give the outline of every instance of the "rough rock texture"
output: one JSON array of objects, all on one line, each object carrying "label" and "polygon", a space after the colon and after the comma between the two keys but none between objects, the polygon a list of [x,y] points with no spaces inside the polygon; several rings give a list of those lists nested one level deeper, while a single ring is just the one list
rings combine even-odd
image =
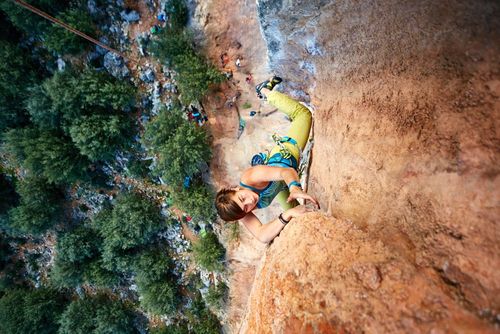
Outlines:
[{"label": "rough rock texture", "polygon": [[[319,215],[291,223],[269,249],[256,271],[263,249],[243,228],[240,242],[228,251],[230,282],[229,322],[225,326],[225,332],[261,333],[356,332],[382,333],[389,332],[443,333],[450,332],[487,332],[498,328],[500,321],[500,190],[499,165],[500,84],[500,3],[496,1],[386,1],[266,0],[253,1],[197,0],[195,17],[207,36],[206,51],[220,69],[233,70],[234,78],[203,102],[210,118],[210,129],[214,137],[214,158],[210,166],[215,186],[236,183],[251,156],[269,144],[269,135],[288,126],[282,116],[267,109],[253,97],[253,85],[273,72],[283,77],[285,91],[315,107],[314,132],[315,142],[308,190],[318,197],[328,218]],[[248,123],[242,136],[237,140],[238,112]],[[264,223],[274,217],[276,210],[257,210]],[[247,117],[252,108],[272,116]],[[245,76],[253,74],[253,83],[245,84]],[[233,62],[241,57],[243,67],[237,68]],[[239,95],[233,107],[226,103]],[[242,108],[246,100],[253,106],[249,109]],[[269,68],[263,58],[267,52]]]},{"label": "rough rock texture", "polygon": [[473,331],[487,333],[492,328],[463,307],[462,303],[441,287],[442,283],[439,274],[429,268],[422,268],[397,254],[377,238],[362,230],[353,223],[333,219],[317,213],[292,221],[266,251],[258,271],[251,295],[246,318],[241,329],[241,333],[355,333],[359,332],[382,333],[396,332],[403,333],[448,333]]},{"label": "rough rock texture", "polygon": [[[314,128],[315,144],[309,190],[317,195],[327,213],[353,224],[348,233],[345,223],[326,222],[318,216],[307,225],[312,230],[289,230],[267,251],[261,273],[257,275],[243,332],[328,332],[327,328],[374,332],[401,331],[413,332],[475,330],[498,328],[500,321],[500,205],[499,150],[500,100],[500,3],[496,1],[377,1],[267,1],[258,1],[258,15],[267,44],[272,68],[287,81],[289,93],[305,99],[309,96],[316,109]],[[312,226],[338,223],[340,231],[317,232]],[[315,290],[320,281],[324,288]]]}]

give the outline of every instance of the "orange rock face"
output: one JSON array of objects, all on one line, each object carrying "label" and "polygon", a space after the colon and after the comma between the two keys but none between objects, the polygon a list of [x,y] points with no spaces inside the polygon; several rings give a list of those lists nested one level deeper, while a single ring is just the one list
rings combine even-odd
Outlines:
[{"label": "orange rock face", "polygon": [[360,332],[383,333],[395,332],[416,333],[466,332],[472,330],[479,332],[493,331],[494,327],[478,318],[447,292],[440,277],[434,271],[421,268],[397,255],[381,241],[358,228],[355,224],[333,219],[318,213],[314,213],[290,223],[267,250],[256,274],[256,279],[250,296],[248,310],[239,333],[353,333]]}]

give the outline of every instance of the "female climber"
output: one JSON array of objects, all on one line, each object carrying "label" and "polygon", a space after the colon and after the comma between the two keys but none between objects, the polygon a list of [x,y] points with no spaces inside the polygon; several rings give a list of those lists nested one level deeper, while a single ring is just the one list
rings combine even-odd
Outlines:
[{"label": "female climber", "polygon": [[[310,201],[319,209],[319,203],[315,198],[302,190],[297,171],[299,162],[300,153],[304,148],[308,140],[312,119],[310,111],[298,102],[287,96],[272,89],[283,80],[276,76],[256,86],[257,95],[262,99],[267,100],[269,104],[276,107],[293,121],[286,137],[272,136],[277,145],[267,154],[261,152],[252,158],[251,167],[245,170],[241,176],[239,186],[221,189],[216,196],[215,203],[219,216],[226,221],[233,221],[240,220],[246,227],[259,241],[267,243],[273,240],[290,220],[312,210],[304,205],[298,205],[297,199],[302,199]],[[252,211],[270,206],[275,197],[284,211],[280,214],[278,218],[267,224],[262,224]]]}]

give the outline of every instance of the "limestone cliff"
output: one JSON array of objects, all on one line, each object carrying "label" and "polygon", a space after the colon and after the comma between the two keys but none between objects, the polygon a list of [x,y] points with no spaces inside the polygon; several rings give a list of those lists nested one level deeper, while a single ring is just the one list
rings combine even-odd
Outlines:
[{"label": "limestone cliff", "polygon": [[309,191],[318,196],[326,214],[335,216],[339,221],[319,215],[292,222],[268,250],[257,272],[242,333],[258,333],[399,332],[481,332],[498,329],[500,304],[499,164],[500,80],[500,4],[496,1],[394,1],[258,0],[257,5],[258,16],[272,71],[286,79],[285,91],[315,105],[315,139]]}]

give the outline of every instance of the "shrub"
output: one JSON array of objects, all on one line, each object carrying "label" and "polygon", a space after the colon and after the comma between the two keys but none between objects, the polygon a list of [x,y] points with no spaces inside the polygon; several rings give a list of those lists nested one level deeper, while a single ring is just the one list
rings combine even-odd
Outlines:
[{"label": "shrub", "polygon": [[8,291],[0,300],[0,333],[18,334],[33,333],[41,334],[56,333],[58,329],[58,321],[64,309],[66,302],[63,296],[53,290],[40,288],[33,290],[18,290]]},{"label": "shrub", "polygon": [[197,334],[221,334],[221,326],[216,316],[211,312],[206,307],[199,293],[198,295],[193,301],[191,308],[189,309],[188,316],[189,321],[192,327],[192,331]]},{"label": "shrub", "polygon": [[221,309],[226,300],[228,291],[228,289],[227,285],[223,282],[219,282],[218,286],[212,285],[210,286],[208,292],[206,296],[206,299],[207,303],[217,309]]},{"label": "shrub", "polygon": [[207,185],[201,182],[193,185],[186,189],[182,188],[178,191],[172,192],[174,204],[183,211],[188,213],[192,216],[199,219],[210,220],[215,217],[214,200],[214,195]]},{"label": "shrub", "polygon": [[167,326],[163,325],[159,327],[154,328],[150,328],[150,333],[153,334],[188,334],[190,333],[188,329],[188,327],[186,323],[178,323],[180,324],[176,324]]},{"label": "shrub", "polygon": [[225,255],[225,249],[219,242],[214,232],[209,232],[200,238],[198,242],[194,243],[193,248],[194,257],[196,261],[199,265],[207,270],[212,271],[221,271],[224,267],[222,261]]},{"label": "shrub", "polygon": [[59,188],[49,184],[46,179],[34,177],[29,177],[17,184],[17,191],[21,198],[20,205],[10,210],[9,215],[9,223],[12,228],[17,229],[24,233],[40,234],[51,228],[58,223],[61,216],[61,212],[62,208],[61,203],[63,196]]},{"label": "shrub", "polygon": [[80,153],[86,156],[92,161],[101,160],[108,160],[113,158],[117,150],[126,146],[130,140],[127,131],[131,125],[124,118],[116,115],[107,116],[101,115],[92,115],[90,116],[83,116],[75,120],[69,128],[70,135],[75,145],[80,151]]},{"label": "shrub", "polygon": [[[90,45],[88,41],[64,28],[54,24],[53,24],[46,30],[45,34],[44,43],[47,48],[60,54],[76,54],[81,52]],[[95,26],[89,14],[84,10],[76,8],[72,8],[67,10],[60,14],[57,18],[72,27],[88,35],[92,36],[95,34],[96,30]]]},{"label": "shrub", "polygon": [[132,312],[122,303],[103,295],[99,295],[94,297],[87,297],[73,301],[66,309],[61,317],[60,322],[59,334],[77,334],[100,333],[139,333],[134,325],[134,317]]}]

